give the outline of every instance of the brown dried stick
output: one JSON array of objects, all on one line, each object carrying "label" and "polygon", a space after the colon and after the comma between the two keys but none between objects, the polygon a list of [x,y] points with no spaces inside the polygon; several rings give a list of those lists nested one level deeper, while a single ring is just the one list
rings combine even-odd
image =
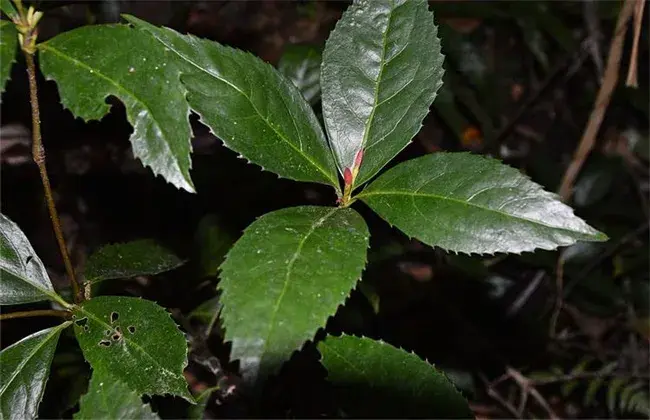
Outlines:
[{"label": "brown dried stick", "polygon": [[646,0],[636,0],[634,11],[634,35],[633,46],[631,54],[626,83],[626,86],[638,88],[637,73],[638,63],[637,65],[638,55],[638,48],[642,22],[643,12]]},{"label": "brown dried stick", "polygon": [[594,146],[597,135],[612,95],[618,81],[621,57],[628,21],[632,15],[636,4],[636,0],[626,0],[619,14],[613,38],[610,47],[603,82],[598,93],[595,104],[582,137],[571,162],[564,174],[558,194],[566,201],[571,196],[574,182],[584,162]]}]

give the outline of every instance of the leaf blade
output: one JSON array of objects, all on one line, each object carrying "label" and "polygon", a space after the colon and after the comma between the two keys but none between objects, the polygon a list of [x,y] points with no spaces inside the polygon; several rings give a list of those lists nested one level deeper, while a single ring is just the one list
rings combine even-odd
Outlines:
[{"label": "leaf blade", "polygon": [[100,296],[84,302],[74,309],[74,331],[85,357],[95,372],[102,376],[113,377],[121,381],[138,394],[155,395],[167,394],[176,395],[193,402],[182,373],[187,364],[187,341],[166,310],[153,302],[132,297]]},{"label": "leaf blade", "polygon": [[[72,322],[66,322],[57,326],[40,331],[24,338],[18,342],[0,352],[0,415],[4,418],[36,418],[38,411],[38,406],[43,396],[51,364],[61,331],[69,326]],[[16,384],[15,380],[18,378],[22,378]]]},{"label": "leaf blade", "polygon": [[320,328],[343,301],[359,279],[365,263],[369,235],[364,221],[354,210],[306,206],[284,209],[266,214],[248,227],[241,238],[230,251],[223,266],[220,286],[223,324],[226,330],[225,341],[232,341],[231,359],[238,359],[245,378],[252,380],[274,373],[284,361]]},{"label": "leaf blade", "polygon": [[399,164],[382,175],[357,196],[382,217],[408,235],[416,238],[429,245],[456,252],[473,253],[517,252],[531,251],[537,248],[551,249],[572,244],[578,240],[591,241],[602,241],[608,238],[574,215],[572,209],[559,201],[554,194],[547,192],[516,170],[495,160],[464,153],[434,153]]},{"label": "leaf blade", "polygon": [[443,57],[432,15],[425,1],[357,1],[346,11],[327,41],[323,56],[323,65],[321,70],[323,114],[327,131],[341,174],[347,168],[354,168],[356,155],[363,150],[363,161],[354,184],[359,185],[367,181],[406,146],[417,133],[442,83]]},{"label": "leaf blade", "polygon": [[[399,417],[464,418],[473,417],[466,401],[449,380],[431,365],[414,354],[392,346],[382,341],[376,341],[368,338],[343,335],[339,337],[329,336],[317,345],[322,357],[321,362],[328,372],[328,380],[344,388],[356,400],[350,408],[354,410],[360,407],[368,407],[375,413],[364,413],[360,416]],[[388,399],[392,405],[397,401],[397,407],[385,403]],[[359,398],[365,399],[370,404],[364,404]]]},{"label": "leaf blade", "polygon": [[12,65],[15,63],[18,43],[17,38],[18,33],[13,23],[4,20],[0,22],[0,93],[4,92],[6,82],[10,79]]},{"label": "leaf blade", "polygon": [[322,55],[322,48],[311,45],[291,44],[285,50],[278,63],[278,70],[284,75],[291,80],[294,85],[298,88],[307,102],[312,106],[320,100],[321,91],[320,82],[320,70]]},{"label": "leaf blade", "polygon": [[42,261],[38,257],[24,234],[16,224],[5,216],[0,213],[0,271],[3,275],[0,284],[0,305],[9,305],[36,302],[49,299],[57,302],[66,307],[70,306],[61,297],[56,294]]},{"label": "leaf blade", "polygon": [[86,264],[85,271],[86,281],[91,284],[110,279],[135,277],[141,275],[154,275],[177,268],[185,262],[174,254],[151,240],[138,240],[133,242],[105,245],[90,256]]},{"label": "leaf blade", "polygon": [[166,48],[175,53],[183,70],[182,84],[188,89],[187,100],[194,111],[200,115],[201,119],[224,143],[227,147],[239,153],[252,162],[283,177],[300,181],[317,182],[332,186],[338,191],[340,187],[336,174],[334,161],[323,132],[312,110],[295,86],[271,66],[250,54],[209,41],[179,34],[167,28],[158,28],[134,17],[125,15],[126,19],[137,28],[149,33]]},{"label": "leaf blade", "polygon": [[109,95],[119,98],[126,107],[127,117],[134,130],[130,138],[134,155],[153,171],[178,188],[191,192],[195,191],[189,172],[191,165],[190,155],[191,151],[189,116],[190,110],[185,98],[185,90],[179,80],[179,71],[170,61],[170,52],[163,49],[149,37],[124,25],[97,25],[79,28],[66,32],[38,45],[41,70],[47,79],[56,81],[63,105],[77,116],[87,120],[100,120],[111,108],[104,102]]},{"label": "leaf blade", "polygon": [[140,396],[123,383],[111,377],[103,377],[99,375],[93,374],[90,380],[87,393],[80,398],[80,410],[74,415],[74,419],[95,419],[102,418],[125,419],[137,419],[154,420],[159,419],[158,415],[152,412],[150,405],[143,402]]}]

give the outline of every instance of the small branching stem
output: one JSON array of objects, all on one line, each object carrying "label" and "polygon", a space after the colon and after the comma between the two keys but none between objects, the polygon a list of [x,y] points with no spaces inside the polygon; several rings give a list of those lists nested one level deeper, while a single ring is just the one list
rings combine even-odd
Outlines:
[{"label": "small branching stem", "polygon": [[[22,44],[21,46],[26,59],[28,77],[30,94],[30,101],[32,112],[32,151],[33,159],[38,167],[44,190],[45,197],[49,213],[58,245],[65,265],[66,271],[72,286],[75,303],[78,303],[81,296],[79,292],[79,287],[66,245],[61,226],[60,218],[56,209],[45,161],[45,152],[42,143],[40,121],[40,116],[35,64],[34,59],[36,34],[36,30],[35,26],[30,25],[21,38]],[[24,17],[24,22],[30,21]],[[36,24],[37,20],[32,24]]]},{"label": "small branching stem", "polygon": [[44,309],[45,310],[40,310],[22,311],[12,312],[4,314],[0,314],[0,321],[3,320],[21,318],[43,316],[52,316],[65,318],[69,318],[71,314],[69,311],[58,310]]}]

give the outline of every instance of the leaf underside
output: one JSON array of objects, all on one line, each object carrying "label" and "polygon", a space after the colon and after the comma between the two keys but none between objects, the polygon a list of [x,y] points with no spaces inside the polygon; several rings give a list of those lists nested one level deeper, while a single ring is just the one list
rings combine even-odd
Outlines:
[{"label": "leaf underside", "polygon": [[582,241],[605,241],[607,236],[591,227],[572,213],[572,209],[559,201],[556,195],[548,192],[515,169],[503,164],[497,160],[464,153],[434,153],[402,163],[384,173],[357,196],[387,221],[407,234],[431,246],[436,246],[451,251],[469,253],[488,253],[503,252],[518,253],[539,248],[548,250]]},{"label": "leaf underside", "polygon": [[193,401],[182,373],[187,364],[187,343],[184,336],[165,309],[150,301],[132,297],[100,296],[81,304],[75,308],[74,331],[86,359],[90,364],[95,374],[105,377],[113,377],[125,383],[128,387],[139,395],[159,395],[168,394],[180,396],[189,401]]},{"label": "leaf underside", "polygon": [[[328,372],[327,380],[338,386],[338,391],[342,391],[342,403],[353,417],[388,417],[469,418],[473,417],[466,401],[444,374],[416,355],[394,347],[382,341],[376,341],[369,338],[348,336],[344,335],[339,337],[329,336],[317,345],[322,357],[321,362]],[[365,409],[371,412],[360,412]]]},{"label": "leaf underside", "polygon": [[150,406],[144,403],[139,395],[122,382],[111,377],[104,377],[97,374],[93,374],[90,380],[88,391],[80,400],[80,410],[74,415],[74,419],[142,419],[151,420],[160,419],[157,415],[153,413]]},{"label": "leaf underside", "polygon": [[18,33],[13,23],[4,20],[0,22],[0,93],[5,91],[5,85],[11,74],[11,69],[16,57],[18,43],[17,38]]},{"label": "leaf underside", "polygon": [[283,177],[295,180],[317,182],[331,185],[338,191],[339,185],[333,157],[328,147],[326,138],[312,109],[294,85],[269,64],[248,53],[189,35],[181,35],[168,28],[158,28],[132,16],[124,17],[143,33],[147,33],[175,55],[175,59],[182,72],[182,82],[188,91],[187,99],[192,109],[200,115],[202,121],[230,148],[254,163]]},{"label": "leaf underside", "polygon": [[126,278],[142,275],[153,275],[174,269],[183,264],[182,260],[168,250],[162,247],[151,240],[139,240],[126,243],[106,245],[90,256],[86,264],[85,271],[86,282],[93,283],[109,279]]},{"label": "leaf underside", "polygon": [[229,253],[223,265],[220,285],[223,323],[226,330],[225,339],[232,342],[231,360],[238,359],[245,379],[253,381],[276,372],[284,361],[307,340],[311,339],[318,328],[323,327],[326,321],[344,301],[360,277],[365,264],[369,236],[366,224],[358,213],[351,209],[304,206],[284,209],[264,215],[248,227]]},{"label": "leaf underside", "polygon": [[49,277],[41,260],[36,254],[28,240],[18,226],[4,215],[0,214],[0,272],[2,279],[0,283],[0,305],[22,304],[50,299],[56,295]]},{"label": "leaf underside", "polygon": [[189,172],[191,165],[190,155],[191,151],[189,116],[190,110],[185,98],[186,92],[179,79],[180,75],[178,68],[172,63],[176,58],[174,53],[161,47],[155,40],[125,25],[94,25],[65,32],[39,45],[40,67],[47,80],[56,80],[63,105],[75,115],[86,120],[98,120],[108,113],[110,107],[105,100],[110,96],[117,97],[125,104],[128,119],[134,130],[130,138],[134,154],[157,175],[161,175],[176,187],[194,192],[194,188]]},{"label": "leaf underside", "polygon": [[7,419],[32,419],[37,417],[38,407],[42,399],[49,373],[51,364],[61,331],[69,326],[70,321],[57,326],[43,330],[26,337],[0,352],[0,418]]},{"label": "leaf underside", "polygon": [[356,1],[343,15],[328,39],[323,55],[323,63],[321,72],[323,113],[326,127],[341,173],[347,168],[352,168],[358,151],[364,148],[364,158],[355,184],[360,185],[369,179],[405,147],[418,132],[442,82],[443,68],[443,57],[432,14],[424,0],[409,1],[401,0]]}]

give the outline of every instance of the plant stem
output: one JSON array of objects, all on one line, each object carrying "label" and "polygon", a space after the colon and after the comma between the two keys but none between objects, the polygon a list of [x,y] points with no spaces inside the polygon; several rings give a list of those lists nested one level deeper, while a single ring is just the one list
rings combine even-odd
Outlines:
[{"label": "plant stem", "polygon": [[58,310],[45,309],[43,310],[20,311],[3,314],[0,314],[0,320],[5,320],[10,319],[31,317],[42,316],[54,316],[58,317],[67,318],[70,316],[70,312],[66,311]]},{"label": "plant stem", "polygon": [[33,53],[24,50],[26,60],[30,92],[30,100],[32,112],[32,131],[33,137],[32,150],[33,160],[38,166],[43,186],[50,217],[58,244],[73,291],[74,302],[77,304],[80,298],[79,287],[68,252],[64,238],[59,217],[57,212],[45,163],[45,152],[42,144],[40,126],[40,115],[37,89],[36,72]]}]

